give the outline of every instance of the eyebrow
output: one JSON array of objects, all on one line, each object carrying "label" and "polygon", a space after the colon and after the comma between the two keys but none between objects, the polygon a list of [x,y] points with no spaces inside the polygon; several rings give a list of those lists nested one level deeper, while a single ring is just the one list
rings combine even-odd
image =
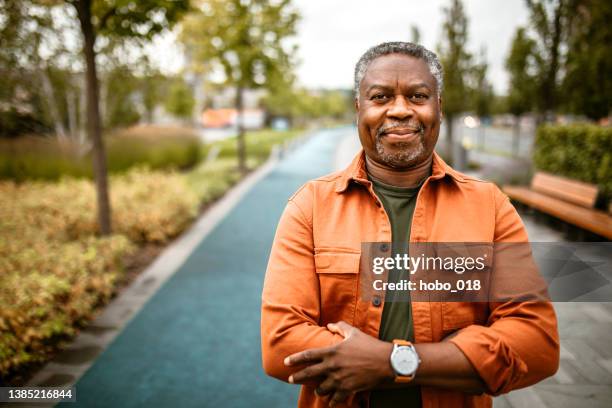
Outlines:
[{"label": "eyebrow", "polygon": [[[366,89],[366,93],[368,93],[374,89],[378,89],[382,90],[387,91],[393,90],[393,87],[388,86],[379,84],[372,84]],[[418,83],[412,84],[409,86],[411,89],[420,88],[426,88],[429,90],[431,90],[430,86],[426,83],[424,82],[420,82]]]}]

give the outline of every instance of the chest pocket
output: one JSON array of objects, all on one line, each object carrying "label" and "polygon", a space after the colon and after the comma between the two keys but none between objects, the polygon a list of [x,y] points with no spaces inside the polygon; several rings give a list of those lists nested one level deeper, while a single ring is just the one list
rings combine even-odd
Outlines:
[{"label": "chest pocket", "polygon": [[354,323],[355,312],[357,301],[357,294],[359,282],[359,275],[360,253],[352,252],[327,251],[323,252],[319,252],[315,254],[315,266],[320,288],[320,301],[321,307],[320,320],[319,324],[323,325],[343,320],[350,324]]}]

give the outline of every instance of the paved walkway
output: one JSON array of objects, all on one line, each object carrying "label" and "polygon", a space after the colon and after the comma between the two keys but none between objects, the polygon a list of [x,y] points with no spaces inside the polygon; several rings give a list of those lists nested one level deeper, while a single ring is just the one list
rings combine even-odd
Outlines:
[{"label": "paved walkway", "polygon": [[290,407],[296,405],[298,387],[284,384],[265,375],[261,367],[259,328],[260,297],[267,259],[277,222],[289,196],[307,180],[331,172],[337,144],[347,129],[320,131],[293,153],[288,154],[267,176],[257,183],[194,250],[174,275],[167,280],[98,358],[77,384],[77,403],[65,407],[203,407]]}]

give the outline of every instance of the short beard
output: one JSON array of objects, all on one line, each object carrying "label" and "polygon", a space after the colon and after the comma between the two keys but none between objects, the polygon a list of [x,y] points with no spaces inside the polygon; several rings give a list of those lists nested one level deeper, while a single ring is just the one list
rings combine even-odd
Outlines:
[{"label": "short beard", "polygon": [[[393,153],[386,152],[382,141],[385,131],[396,127],[407,127],[406,123],[397,122],[389,125],[383,126],[377,130],[376,141],[375,147],[381,161],[387,165],[394,168],[405,168],[410,167],[416,164],[418,158],[425,154],[425,130],[423,125],[419,123],[418,126],[418,144],[416,148],[410,146],[410,144],[402,142],[394,144],[400,151]],[[411,128],[416,126],[411,126],[408,124]]]}]

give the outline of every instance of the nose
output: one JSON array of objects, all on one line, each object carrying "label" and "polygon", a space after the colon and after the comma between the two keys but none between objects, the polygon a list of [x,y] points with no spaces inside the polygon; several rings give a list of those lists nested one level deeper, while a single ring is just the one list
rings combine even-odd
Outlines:
[{"label": "nose", "polygon": [[408,101],[402,96],[396,96],[393,101],[386,113],[387,117],[402,120],[413,116],[414,112]]}]

